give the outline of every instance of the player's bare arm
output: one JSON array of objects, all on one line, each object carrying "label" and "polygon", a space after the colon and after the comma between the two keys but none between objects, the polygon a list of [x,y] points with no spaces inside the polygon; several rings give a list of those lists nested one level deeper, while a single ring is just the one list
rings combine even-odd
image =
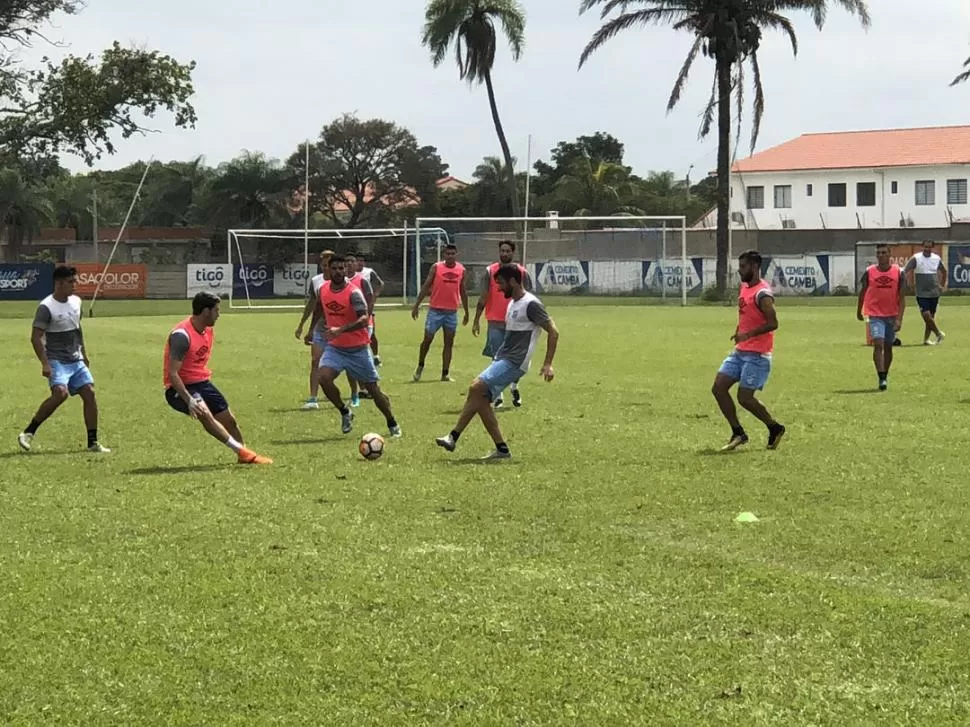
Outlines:
[{"label": "player's bare arm", "polygon": [[904,287],[900,284],[898,291],[898,300],[899,310],[895,324],[895,330],[898,332],[902,328],[904,313],[906,302],[906,292]]},{"label": "player's bare arm", "polygon": [[[301,316],[300,322],[295,332],[295,336],[298,340],[302,337],[304,324],[313,314],[318,302],[317,296],[310,295]],[[311,322],[310,331],[312,331],[315,325]]]},{"label": "player's bare arm", "polygon": [[384,286],[384,282],[377,272],[373,271],[371,275],[370,284],[372,287],[373,298],[375,302],[379,298],[383,291]]},{"label": "player's bare arm", "polygon": [[868,287],[868,275],[863,275],[858,296],[857,311],[857,318],[860,322],[864,320],[864,314],[863,312],[865,295]]},{"label": "player's bare arm", "polygon": [[432,266],[424,283],[419,293],[416,301],[412,309],[412,319],[417,319],[419,314],[419,307],[424,298],[428,297],[430,295],[435,276],[435,267]]},{"label": "player's bare arm", "polygon": [[184,360],[174,355],[169,355],[169,378],[172,386],[186,404],[188,408],[190,416],[196,418],[198,414],[207,408],[204,402],[191,396],[186,387],[179,374]]},{"label": "player's bare arm", "polygon": [[45,333],[44,329],[33,326],[31,336],[31,342],[35,355],[42,366],[42,375],[48,379],[51,374],[51,368],[46,354],[46,350],[44,344],[44,337]]},{"label": "player's bare arm", "polygon": [[778,328],[778,322],[774,299],[771,295],[762,295],[757,304],[759,309],[765,316],[766,322],[762,325],[744,333],[737,333],[733,336],[733,340],[738,343],[774,331]]},{"label": "player's bare arm", "polygon": [[342,326],[328,329],[327,334],[327,339],[333,339],[340,335],[364,328],[368,327],[369,323],[369,313],[365,312],[355,321],[349,324]]},{"label": "player's bare arm", "polygon": [[480,320],[489,302],[491,288],[488,271],[485,272],[483,286],[483,290],[479,297],[473,324],[472,330],[473,336],[478,336],[480,332]]},{"label": "player's bare arm", "polygon": [[550,318],[539,325],[547,333],[547,342],[545,359],[541,368],[540,373],[547,382],[552,381],[555,375],[553,367],[553,362],[558,344],[559,336],[559,332],[553,320]]},{"label": "player's bare arm", "polygon": [[464,314],[462,326],[467,326],[469,319],[469,314],[468,295],[465,280],[466,276],[463,275],[459,284],[460,296]]}]

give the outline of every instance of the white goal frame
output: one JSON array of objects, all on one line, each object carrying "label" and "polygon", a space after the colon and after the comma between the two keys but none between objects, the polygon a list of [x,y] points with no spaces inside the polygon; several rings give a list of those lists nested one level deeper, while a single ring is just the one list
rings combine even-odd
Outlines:
[{"label": "white goal frame", "polygon": [[[407,293],[410,272],[409,268],[408,241],[413,236],[417,241],[416,230],[405,223],[401,228],[368,228],[260,229],[231,229],[227,231],[227,261],[228,265],[245,264],[241,250],[240,239],[256,239],[303,240],[303,264],[308,280],[317,264],[310,262],[309,240],[349,240],[383,238],[391,240],[398,239],[401,247],[403,270],[402,293],[400,302],[378,302],[375,306],[384,307],[407,305],[408,300]],[[306,302],[294,303],[285,302],[264,304],[255,301],[250,297],[248,282],[244,277],[243,282],[246,297],[237,301],[233,295],[234,285],[230,283],[228,296],[229,308],[239,310],[271,310],[303,309]],[[433,233],[448,234],[442,229],[426,229],[424,234]]]},{"label": "white goal frame", "polygon": [[[474,222],[509,223],[512,228],[508,232],[508,236],[521,239],[522,258],[521,263],[526,264],[530,223],[548,224],[603,222],[640,222],[640,226],[623,229],[638,230],[661,231],[665,234],[663,238],[664,256],[666,258],[666,232],[680,233],[681,259],[682,268],[686,272],[689,261],[687,250],[687,231],[686,216],[614,215],[610,216],[570,216],[476,217],[419,217],[415,219],[415,229],[416,239],[420,239],[423,230],[438,230],[449,223],[459,223]],[[687,275],[681,274],[681,305],[686,307],[688,298]],[[419,273],[420,258],[419,248],[416,252],[415,269]],[[437,255],[441,260],[441,244],[439,239]],[[679,223],[680,227],[669,227],[668,223]],[[662,226],[652,226],[648,223],[667,223]],[[522,231],[514,229],[520,222],[522,226]]]}]

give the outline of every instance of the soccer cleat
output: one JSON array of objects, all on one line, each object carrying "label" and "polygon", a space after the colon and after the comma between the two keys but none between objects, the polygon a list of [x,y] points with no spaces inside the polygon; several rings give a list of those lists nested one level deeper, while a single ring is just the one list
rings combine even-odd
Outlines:
[{"label": "soccer cleat", "polygon": [[403,436],[401,428],[399,424],[389,428],[389,432],[390,436],[396,438],[400,438]]},{"label": "soccer cleat", "polygon": [[455,441],[450,434],[443,437],[439,437],[435,439],[435,443],[449,452],[455,451],[456,445]]},{"label": "soccer cleat", "polygon": [[111,450],[105,447],[98,442],[95,442],[87,448],[87,452],[94,453],[99,453],[106,454],[111,452]]},{"label": "soccer cleat", "polygon": [[440,380],[443,382],[454,382],[454,379],[452,378],[448,375],[443,375]]},{"label": "soccer cleat", "polygon": [[495,409],[500,409],[503,405],[503,400],[500,396],[499,398],[495,399],[493,405]]},{"label": "soccer cleat", "polygon": [[238,453],[238,464],[272,464],[273,460],[267,457],[262,456],[246,448],[241,448]]},{"label": "soccer cleat", "polygon": [[373,356],[374,360],[375,366],[379,367],[382,366],[382,362],[380,356]]},{"label": "soccer cleat", "polygon": [[302,410],[318,410],[320,407],[318,402],[314,399],[308,399],[302,406]]},{"label": "soccer cleat", "polygon": [[879,381],[878,388],[879,391],[886,391],[888,388],[888,379],[884,379]]},{"label": "soccer cleat", "polygon": [[942,344],[945,338],[945,333],[941,331],[937,336],[936,339],[936,343],[937,345]]},{"label": "soccer cleat", "polygon": [[767,447],[770,450],[776,450],[787,432],[784,426],[779,424],[777,427],[769,431],[769,437]]},{"label": "soccer cleat", "polygon": [[415,370],[412,378],[414,382],[420,382],[423,371],[423,366],[418,366]]},{"label": "soccer cleat", "polygon": [[512,402],[514,407],[518,408],[522,406],[522,402],[521,395],[518,389],[512,389]]},{"label": "soccer cleat", "polygon": [[748,443],[749,439],[747,435],[743,433],[739,434],[733,434],[728,443],[722,447],[720,451],[725,452],[732,451]]},{"label": "soccer cleat", "polygon": [[497,449],[481,458],[481,460],[487,462],[511,459],[512,456],[510,451],[506,451],[504,452]]},{"label": "soccer cleat", "polygon": [[929,339],[925,339],[923,343],[924,346],[932,346],[936,345],[939,341],[939,338],[937,341],[933,341]]},{"label": "soccer cleat", "polygon": [[359,407],[360,403],[360,397],[358,393],[355,393],[351,395],[350,407]]},{"label": "soccer cleat", "polygon": [[343,434],[347,434],[351,432],[353,427],[354,414],[349,410],[346,415],[341,415],[341,429]]},{"label": "soccer cleat", "polygon": [[33,434],[26,432],[22,432],[18,437],[18,443],[20,447],[23,451],[29,452],[31,450],[32,440],[34,436]]}]

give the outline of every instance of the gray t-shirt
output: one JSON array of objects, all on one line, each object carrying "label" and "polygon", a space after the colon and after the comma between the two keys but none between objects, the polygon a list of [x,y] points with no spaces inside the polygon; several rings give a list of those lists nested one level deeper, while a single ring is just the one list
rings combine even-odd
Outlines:
[{"label": "gray t-shirt", "polygon": [[45,348],[47,359],[64,363],[72,363],[83,360],[83,336],[80,325],[82,316],[81,299],[77,296],[70,296],[66,302],[59,302],[51,295],[42,300],[35,313],[32,327],[44,330]]},{"label": "gray t-shirt", "polygon": [[506,317],[505,335],[501,345],[494,359],[507,361],[517,366],[524,371],[528,370],[540,332],[550,317],[541,301],[533,293],[526,292],[522,298],[510,303]]},{"label": "gray t-shirt", "polygon": [[941,296],[942,290],[939,283],[938,272],[942,264],[942,260],[939,255],[932,253],[928,256],[918,252],[906,264],[903,272],[915,271],[914,277],[915,281],[915,293],[917,297],[935,298]]}]

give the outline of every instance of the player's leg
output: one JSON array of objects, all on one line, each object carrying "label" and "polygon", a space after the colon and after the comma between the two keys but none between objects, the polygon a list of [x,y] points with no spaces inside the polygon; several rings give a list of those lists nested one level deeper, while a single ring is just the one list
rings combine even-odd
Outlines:
[{"label": "player's leg", "polygon": [[492,438],[496,448],[486,459],[508,459],[511,454],[501,432],[493,407],[493,401],[499,392],[521,376],[522,370],[506,361],[494,361],[471,383],[464,407],[454,428],[447,436],[436,438],[436,444],[449,451],[454,451],[458,440],[476,414],[480,416],[487,431]]},{"label": "player's leg", "polygon": [[[270,464],[273,460],[261,456],[246,448],[237,423],[229,408],[228,403],[218,389],[208,381],[187,386],[190,395],[199,400],[206,406],[196,416],[205,431],[211,436],[237,454],[239,463],[252,464]],[[173,388],[168,388],[165,393],[166,400],[170,407],[186,415],[191,415],[187,405]]]},{"label": "player's leg", "polygon": [[[321,386],[330,403],[341,413],[341,430],[345,435],[352,430],[354,416],[351,410],[344,402],[335,384],[335,380],[338,375],[347,369],[344,352],[333,346],[328,346],[324,353],[320,363],[319,378]],[[350,374],[348,370],[348,379]]]},{"label": "player's leg", "polygon": [[50,394],[39,406],[28,425],[18,436],[18,445],[25,451],[30,451],[33,438],[39,428],[69,397],[68,385],[74,369],[70,366],[56,361],[50,361],[51,373],[49,379]]},{"label": "player's leg", "polygon": [[[924,345],[934,345],[942,342],[945,336],[936,324],[935,318],[938,307],[939,298],[918,298],[917,300],[924,323]],[[936,336],[936,342],[930,340],[931,334]]]},{"label": "player's leg", "polygon": [[892,344],[895,339],[894,325],[888,321],[891,319],[870,317],[869,323],[873,352],[873,363],[876,370],[879,390],[886,390],[888,385],[887,351],[890,363],[893,349]]},{"label": "player's leg", "polygon": [[419,349],[418,365],[414,373],[413,378],[415,382],[420,381],[425,364],[426,358],[438,329],[442,327],[440,318],[435,310],[429,308],[426,318],[425,324],[424,337]]},{"label": "player's leg", "polygon": [[[486,342],[483,348],[482,355],[487,357],[493,360],[499,349],[504,339],[504,327],[494,322],[489,321],[487,327]],[[493,405],[496,409],[503,405],[503,392],[499,392],[494,398]],[[512,384],[514,390],[517,390],[517,384]],[[515,402],[515,394],[513,394],[513,401]],[[521,402],[520,403],[515,406],[519,406]]]},{"label": "player's leg", "polygon": [[457,312],[454,316],[454,326],[450,321],[443,326],[443,339],[442,362],[441,380],[450,382],[454,380],[450,377],[450,367],[452,360],[454,342],[457,330]]},{"label": "player's leg", "polygon": [[376,332],[376,316],[372,315],[370,323],[370,334],[371,338],[370,345],[374,360],[376,366],[381,366],[381,361],[379,353],[379,343]]},{"label": "player's leg", "polygon": [[302,408],[305,410],[312,410],[319,409],[318,397],[319,389],[319,383],[317,379],[320,359],[322,356],[326,342],[321,331],[315,329],[312,335],[309,380],[309,397],[304,404]]},{"label": "player's leg", "polygon": [[379,375],[371,353],[367,347],[356,351],[349,352],[345,354],[348,373],[358,380],[370,395],[378,409],[384,415],[391,437],[402,437],[401,429],[395,418],[388,398],[379,385]]},{"label": "player's leg", "polygon": [[741,375],[742,363],[740,355],[735,351],[726,357],[719,369],[712,387],[712,393],[722,413],[732,430],[732,434],[728,443],[723,447],[721,451],[731,451],[748,442],[748,437],[738,418],[736,406],[730,392],[731,388],[740,380]]},{"label": "player's leg", "polygon": [[90,452],[101,453],[110,453],[109,449],[101,445],[98,438],[98,427],[99,413],[93,379],[85,366],[83,371],[78,371],[72,379],[69,385],[69,390],[77,394],[82,401],[83,409],[83,414],[87,435],[87,447]]},{"label": "player's leg", "polygon": [[766,384],[771,372],[771,358],[756,354],[743,354],[743,363],[738,387],[738,403],[753,415],[767,427],[769,433],[768,444],[768,449],[776,449],[786,432],[785,427],[776,421],[761,402],[756,398],[755,393],[762,390]]}]

